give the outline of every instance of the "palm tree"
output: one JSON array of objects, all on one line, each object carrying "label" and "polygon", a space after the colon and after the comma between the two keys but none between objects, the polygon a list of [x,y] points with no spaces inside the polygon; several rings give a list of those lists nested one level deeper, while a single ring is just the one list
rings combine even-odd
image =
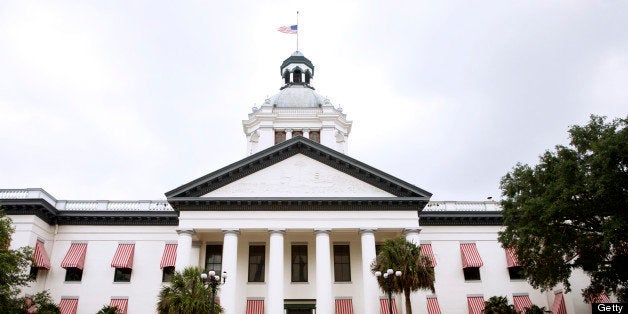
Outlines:
[{"label": "palm tree", "polygon": [[117,306],[104,305],[96,314],[119,314],[120,312]]},{"label": "palm tree", "polygon": [[488,314],[518,314],[513,305],[508,304],[507,298],[502,296],[492,296],[489,300],[484,302],[485,306],[483,313]]},{"label": "palm tree", "polygon": [[[371,265],[371,269],[374,274],[377,270],[383,273],[388,269],[400,270],[403,274],[399,277],[393,276],[391,290],[394,293],[404,292],[406,313],[412,313],[410,297],[411,292],[421,289],[428,289],[435,293],[434,284],[435,279],[433,267],[430,267],[432,261],[426,256],[421,254],[419,247],[401,236],[397,238],[386,240],[383,244],[380,251],[375,260]],[[380,287],[385,293],[389,292],[386,283],[382,277],[378,277],[378,282]]]},{"label": "palm tree", "polygon": [[[212,302],[211,288],[206,285],[201,278],[201,269],[197,267],[189,267],[180,272],[176,272],[172,275],[170,283],[163,286],[160,292],[157,306],[160,313],[165,314],[207,314],[211,313],[211,300]],[[217,303],[215,306],[215,313],[222,313],[223,309]]]}]

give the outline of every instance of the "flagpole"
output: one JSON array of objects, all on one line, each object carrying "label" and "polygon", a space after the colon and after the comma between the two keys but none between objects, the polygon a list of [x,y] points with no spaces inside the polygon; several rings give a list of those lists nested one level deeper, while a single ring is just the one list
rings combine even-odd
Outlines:
[{"label": "flagpole", "polygon": [[299,51],[299,29],[298,25],[299,25],[298,19],[299,15],[299,11],[297,11],[297,38],[296,45],[297,43],[296,47],[297,49],[295,50]]}]

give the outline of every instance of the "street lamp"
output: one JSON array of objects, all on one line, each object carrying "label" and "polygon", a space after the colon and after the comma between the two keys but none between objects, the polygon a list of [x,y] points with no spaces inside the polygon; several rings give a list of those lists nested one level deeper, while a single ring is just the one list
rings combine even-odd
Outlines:
[{"label": "street lamp", "polygon": [[[395,271],[392,269],[388,269],[383,275],[383,277],[386,283],[388,289],[389,313],[389,314],[393,314],[392,307],[392,291],[393,273],[395,277],[399,277],[403,274],[402,273],[401,271]],[[376,270],[375,275],[377,277],[382,277],[382,272]]]},{"label": "street lamp", "polygon": [[222,275],[218,276],[214,270],[210,270],[207,274],[205,273],[201,273],[201,278],[205,284],[205,288],[210,287],[211,289],[211,298],[212,296],[211,305],[211,314],[215,314],[215,297],[217,286],[226,282],[227,276],[227,272],[223,271]]}]

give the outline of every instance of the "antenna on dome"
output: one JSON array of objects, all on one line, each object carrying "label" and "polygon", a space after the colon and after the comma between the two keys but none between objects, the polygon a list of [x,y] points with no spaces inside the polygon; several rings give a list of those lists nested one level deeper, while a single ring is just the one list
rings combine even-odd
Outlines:
[{"label": "antenna on dome", "polygon": [[296,38],[296,51],[299,51],[299,37],[298,26],[299,24],[298,19],[299,15],[299,11],[297,11],[297,22],[296,26],[297,24],[296,35],[297,35]]}]

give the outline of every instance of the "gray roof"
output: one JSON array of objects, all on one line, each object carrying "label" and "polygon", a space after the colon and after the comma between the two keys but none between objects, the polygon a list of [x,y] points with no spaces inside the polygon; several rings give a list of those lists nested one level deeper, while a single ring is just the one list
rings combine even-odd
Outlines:
[{"label": "gray roof", "polygon": [[324,102],[324,98],[311,88],[303,85],[293,85],[282,89],[279,93],[278,93],[271,97],[270,101],[274,106],[284,108],[312,108],[321,106]]}]

